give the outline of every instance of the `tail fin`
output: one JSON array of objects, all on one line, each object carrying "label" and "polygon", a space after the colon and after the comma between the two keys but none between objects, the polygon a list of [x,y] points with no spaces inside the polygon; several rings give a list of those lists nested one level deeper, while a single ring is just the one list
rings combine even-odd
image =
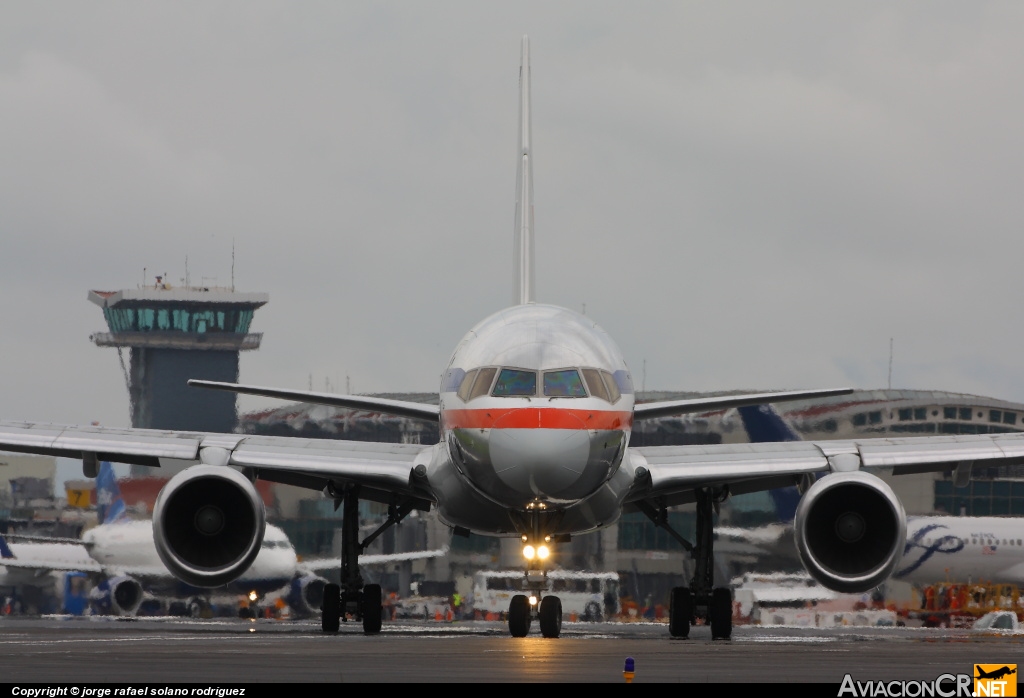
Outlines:
[{"label": "tail fin", "polygon": [[98,513],[101,523],[106,524],[128,520],[126,506],[122,496],[112,467],[110,463],[102,460],[96,480]]},{"label": "tail fin", "polygon": [[[768,404],[737,407],[751,443],[801,441],[802,439],[782,417],[775,411],[774,407]],[[800,493],[796,487],[785,487],[768,491],[780,521],[789,522],[794,519],[796,509],[800,499]]]},{"label": "tail fin", "polygon": [[14,559],[15,556],[8,545],[3,535],[0,535],[0,559]]},{"label": "tail fin", "polygon": [[520,80],[519,141],[514,242],[515,304],[526,304],[534,301],[534,291],[533,190],[531,120],[529,39],[524,35],[522,42]]}]

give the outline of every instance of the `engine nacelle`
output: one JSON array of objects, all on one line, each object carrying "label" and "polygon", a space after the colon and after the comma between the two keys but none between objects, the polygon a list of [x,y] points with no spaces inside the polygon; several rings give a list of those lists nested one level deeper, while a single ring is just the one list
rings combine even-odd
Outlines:
[{"label": "engine nacelle", "polygon": [[175,577],[194,586],[208,588],[222,586],[234,580],[249,568],[259,552],[266,528],[266,514],[262,499],[250,481],[234,469],[219,466],[195,465],[174,476],[162,489],[156,500],[153,516],[153,532],[155,545],[160,558]]},{"label": "engine nacelle", "polygon": [[859,471],[830,474],[818,480],[802,497],[795,514],[794,528],[797,550],[808,572],[824,586],[835,591],[857,593],[872,589],[890,576],[903,555],[906,536],[906,516],[902,504],[887,484],[876,476]]},{"label": "engine nacelle", "polygon": [[104,580],[89,592],[89,604],[93,613],[102,615],[113,614],[121,616],[131,616],[136,614],[143,600],[143,590],[141,584],[136,580],[127,576],[119,576]]},{"label": "engine nacelle", "polygon": [[312,616],[320,613],[324,595],[324,590],[328,580],[316,575],[311,574],[293,577],[286,601],[296,616]]}]

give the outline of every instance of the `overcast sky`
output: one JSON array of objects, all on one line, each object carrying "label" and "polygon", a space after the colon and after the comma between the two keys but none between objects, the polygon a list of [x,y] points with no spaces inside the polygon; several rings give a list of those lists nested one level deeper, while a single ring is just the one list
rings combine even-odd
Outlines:
[{"label": "overcast sky", "polygon": [[[648,389],[885,387],[890,337],[895,337],[893,386],[966,392],[1024,402],[1022,240],[1024,146],[1024,5],[1015,2],[797,3],[461,3],[245,2],[7,2],[0,33],[0,418],[127,426],[128,398],[116,352],[91,345],[89,334],[105,328],[100,310],[86,300],[87,290],[132,288],[159,272],[200,282],[230,284],[232,242],[236,250],[235,287],[271,294],[251,328],[265,334],[261,350],[242,355],[243,382],[293,388],[350,382],[356,392],[434,391],[452,349],[469,326],[511,302],[518,62],[521,35],[531,36],[538,300],[585,310],[617,339],[640,385],[644,360]],[[278,404],[246,397],[242,407]]]}]

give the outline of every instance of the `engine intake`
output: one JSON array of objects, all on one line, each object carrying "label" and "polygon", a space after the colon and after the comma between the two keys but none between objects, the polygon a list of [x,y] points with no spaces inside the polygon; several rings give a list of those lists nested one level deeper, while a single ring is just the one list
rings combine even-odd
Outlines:
[{"label": "engine intake", "polygon": [[797,550],[808,572],[823,585],[835,591],[857,593],[869,590],[886,580],[892,573],[902,556],[906,537],[906,516],[902,504],[887,484],[876,476],[859,471],[830,474],[820,479],[803,495],[796,511],[794,528]]},{"label": "engine intake", "polygon": [[188,468],[175,476],[162,489],[155,503],[153,518],[154,541],[160,558],[175,577],[194,586],[208,588],[218,587],[233,581],[249,568],[259,552],[265,532],[266,516],[263,501],[249,480],[236,471],[226,467],[199,465]]},{"label": "engine intake", "polygon": [[89,592],[89,602],[93,613],[102,615],[111,614],[122,616],[132,616],[137,613],[143,600],[143,590],[141,584],[136,580],[127,576],[119,576],[103,580]]},{"label": "engine intake", "polygon": [[324,592],[327,580],[317,575],[310,574],[300,576],[296,575],[291,583],[287,601],[293,612],[298,616],[312,616],[320,612],[324,596]]}]

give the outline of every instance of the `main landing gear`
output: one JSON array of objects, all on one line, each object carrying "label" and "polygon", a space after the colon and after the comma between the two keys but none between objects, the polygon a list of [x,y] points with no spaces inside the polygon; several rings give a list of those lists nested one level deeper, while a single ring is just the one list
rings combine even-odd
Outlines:
[{"label": "main landing gear", "polygon": [[663,508],[657,509],[645,502],[638,502],[639,509],[659,527],[663,528],[689,551],[696,564],[693,578],[688,587],[676,587],[671,590],[669,613],[669,628],[671,637],[688,639],[691,624],[702,618],[711,628],[712,639],[730,639],[732,630],[732,591],[725,587],[713,588],[714,567],[713,548],[713,516],[715,504],[724,500],[728,495],[728,491],[704,488],[697,491],[696,544],[692,545],[667,524],[667,511]]},{"label": "main landing gear", "polygon": [[334,492],[329,486],[329,493],[334,494],[336,499],[340,499],[344,508],[342,522],[341,584],[325,584],[322,605],[322,630],[327,633],[338,632],[341,621],[346,621],[349,615],[362,622],[364,633],[370,635],[379,633],[382,627],[383,607],[383,596],[381,586],[377,584],[365,585],[359,571],[358,558],[368,545],[389,527],[401,522],[414,508],[410,500],[400,505],[390,507],[388,519],[364,540],[360,542],[358,538],[359,529],[358,506],[360,487],[356,485],[350,485],[341,492]]}]

